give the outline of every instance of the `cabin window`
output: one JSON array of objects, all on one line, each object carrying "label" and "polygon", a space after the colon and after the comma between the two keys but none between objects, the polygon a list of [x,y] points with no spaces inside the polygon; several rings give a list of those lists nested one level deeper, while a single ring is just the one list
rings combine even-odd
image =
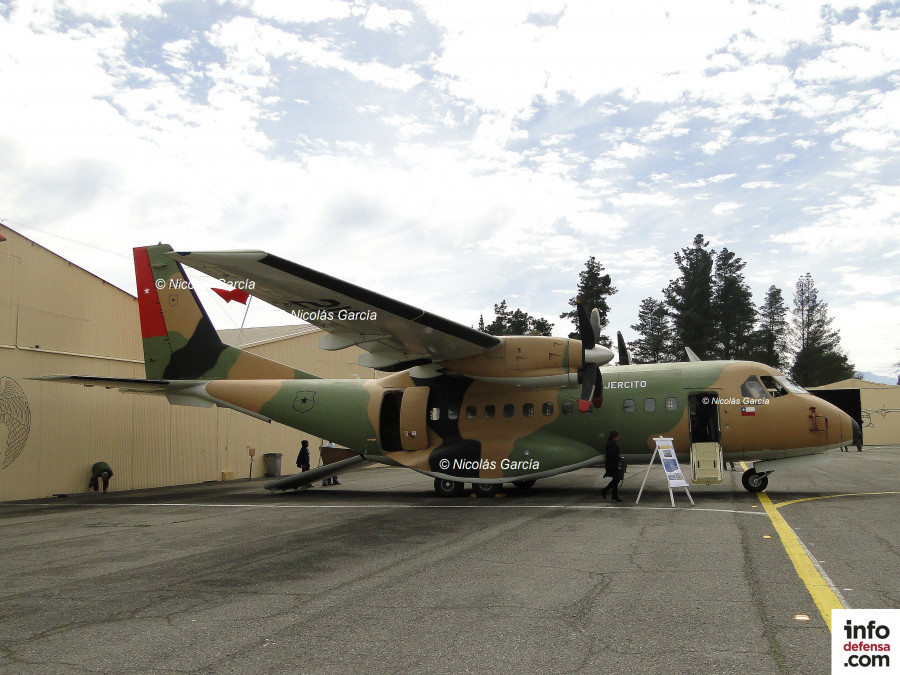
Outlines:
[{"label": "cabin window", "polygon": [[573,413],[574,409],[574,405],[572,401],[564,401],[562,404],[562,414],[567,415]]},{"label": "cabin window", "polygon": [[526,417],[530,417],[534,416],[535,409],[534,404],[530,403],[523,404],[523,409],[522,414]]},{"label": "cabin window", "polygon": [[512,404],[505,404],[503,409],[503,413],[504,417],[509,418],[513,417],[514,415],[515,406]]},{"label": "cabin window", "polygon": [[765,399],[769,397],[766,389],[755,376],[750,376],[741,386],[741,394],[743,398],[760,399]]},{"label": "cabin window", "polygon": [[439,408],[435,407],[430,410],[429,417],[429,421],[436,421],[440,420],[441,414]]},{"label": "cabin window", "polygon": [[635,401],[632,399],[623,399],[623,412],[628,413],[633,413],[635,410]]},{"label": "cabin window", "polygon": [[496,413],[495,412],[495,405],[486,405],[484,410],[484,414],[485,418],[494,418]]},{"label": "cabin window", "polygon": [[674,397],[668,397],[665,401],[665,409],[668,411],[674,411],[678,409],[677,399]]},{"label": "cabin window", "polygon": [[655,398],[647,398],[644,402],[644,408],[645,412],[655,412],[656,408],[656,402]]},{"label": "cabin window", "polygon": [[545,402],[542,406],[542,414],[545,416],[552,416],[554,409],[553,403],[549,402]]},{"label": "cabin window", "polygon": [[475,419],[477,416],[477,406],[467,406],[466,411],[466,419]]},{"label": "cabin window", "polygon": [[457,420],[459,416],[459,407],[452,406],[448,408],[448,419],[453,420]]}]

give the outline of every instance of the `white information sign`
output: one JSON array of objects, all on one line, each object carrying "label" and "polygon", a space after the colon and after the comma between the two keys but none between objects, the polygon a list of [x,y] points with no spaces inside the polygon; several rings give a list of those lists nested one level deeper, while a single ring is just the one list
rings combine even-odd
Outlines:
[{"label": "white information sign", "polygon": [[678,462],[675,451],[672,439],[664,438],[656,438],[655,441],[657,450],[665,472],[668,483],[670,487],[687,487],[688,483],[685,479]]},{"label": "white information sign", "polygon": [[675,506],[672,487],[682,487],[691,503],[695,505],[688,489],[688,483],[681,470],[677,459],[673,439],[660,437],[655,439],[656,448],[653,453],[635,503],[639,502],[641,496],[652,466],[658,455],[666,476],[668,489],[672,506]]}]

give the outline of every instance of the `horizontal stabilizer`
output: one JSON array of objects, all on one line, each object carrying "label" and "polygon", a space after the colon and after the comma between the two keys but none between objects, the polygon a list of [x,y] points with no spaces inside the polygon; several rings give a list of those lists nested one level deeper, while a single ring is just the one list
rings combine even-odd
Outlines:
[{"label": "horizontal stabilizer", "polygon": [[171,393],[178,390],[190,388],[200,383],[197,381],[185,381],[171,382],[166,380],[102,377],[71,375],[52,375],[28,378],[33,380],[75,384],[90,387],[95,386],[135,393],[162,394]]}]

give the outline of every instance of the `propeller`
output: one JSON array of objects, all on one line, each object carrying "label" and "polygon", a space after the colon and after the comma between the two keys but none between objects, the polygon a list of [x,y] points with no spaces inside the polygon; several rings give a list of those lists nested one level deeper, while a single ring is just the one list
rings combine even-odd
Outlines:
[{"label": "propeller", "polygon": [[578,320],[578,331],[582,345],[582,359],[583,365],[579,374],[582,385],[581,397],[578,403],[579,412],[586,413],[590,410],[592,404],[596,408],[601,407],[603,399],[602,395],[603,385],[599,366],[610,361],[613,357],[613,353],[605,347],[597,344],[597,338],[600,333],[600,324],[599,313],[596,307],[589,315],[583,304],[579,300],[576,305]]}]

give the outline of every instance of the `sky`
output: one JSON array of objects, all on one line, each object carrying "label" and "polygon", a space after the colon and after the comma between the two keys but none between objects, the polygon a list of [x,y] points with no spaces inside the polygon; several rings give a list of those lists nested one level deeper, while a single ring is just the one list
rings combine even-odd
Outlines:
[{"label": "sky", "polygon": [[[610,298],[609,333],[633,338],[640,300],[658,297],[677,273],[673,255],[702,232],[717,251],[726,246],[746,262],[744,273],[758,306],[774,284],[791,304],[797,279],[809,271],[857,370],[895,375],[900,352],[900,2],[732,0],[611,2],[594,0],[473,2],[469,0],[247,0],[196,2],[153,0],[0,0],[0,216],[5,224],[124,290],[134,293],[131,248],[164,241],[178,250],[262,249],[470,326],[502,301],[555,323],[554,335],[567,335],[573,326],[560,318],[590,255],[603,264],[618,292]],[[203,296],[219,329],[239,326],[245,316],[210,293]],[[281,325],[292,317],[253,302],[247,325]]]}]

